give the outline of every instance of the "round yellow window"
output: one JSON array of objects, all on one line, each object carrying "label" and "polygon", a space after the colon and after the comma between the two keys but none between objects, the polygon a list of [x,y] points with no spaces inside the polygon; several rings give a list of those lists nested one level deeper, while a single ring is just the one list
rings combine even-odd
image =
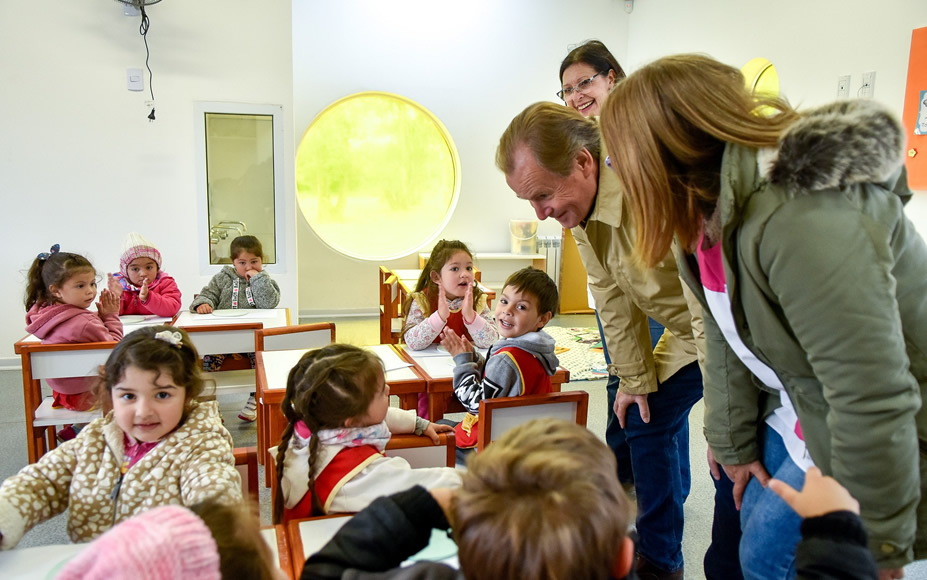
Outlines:
[{"label": "round yellow window", "polygon": [[459,192],[460,166],[456,149],[450,136],[440,121],[425,108],[406,98],[382,92],[365,92],[346,97],[327,107],[310,124],[299,145],[296,158],[297,193],[300,210],[315,233],[330,247],[349,256],[369,260],[388,260],[413,253],[433,240],[444,228],[455,206]]}]

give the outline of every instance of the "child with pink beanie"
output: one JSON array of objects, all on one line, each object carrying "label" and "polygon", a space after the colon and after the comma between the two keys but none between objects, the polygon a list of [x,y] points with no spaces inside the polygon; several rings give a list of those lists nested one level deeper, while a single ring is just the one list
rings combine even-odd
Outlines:
[{"label": "child with pink beanie", "polygon": [[155,508],[125,521],[105,533],[64,566],[55,580],[171,580],[178,579],[217,580],[234,578],[244,580],[269,580],[278,576],[277,566],[266,543],[261,536],[257,519],[242,505],[231,506],[208,502],[189,507],[167,506]]},{"label": "child with pink beanie", "polygon": [[127,237],[123,245],[124,250],[120,259],[120,273],[109,275],[108,289],[120,298],[119,315],[131,314],[152,315],[163,317],[172,317],[179,311],[181,303],[181,293],[173,278],[161,269],[161,254],[153,244],[138,233],[132,232]]}]

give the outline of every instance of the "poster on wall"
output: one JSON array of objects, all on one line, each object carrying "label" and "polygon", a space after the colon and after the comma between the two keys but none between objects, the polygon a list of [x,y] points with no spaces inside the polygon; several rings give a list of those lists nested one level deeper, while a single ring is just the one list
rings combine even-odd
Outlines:
[{"label": "poster on wall", "polygon": [[914,133],[916,135],[927,135],[927,90],[921,90],[919,96],[919,102],[918,115]]}]

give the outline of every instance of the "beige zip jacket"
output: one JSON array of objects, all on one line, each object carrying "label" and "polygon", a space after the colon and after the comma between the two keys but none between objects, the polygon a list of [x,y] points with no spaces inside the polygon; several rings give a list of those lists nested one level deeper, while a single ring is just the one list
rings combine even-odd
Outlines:
[{"label": "beige zip jacket", "polygon": [[[653,268],[645,268],[634,256],[633,249],[635,232],[629,214],[625,211],[622,192],[616,176],[605,164],[606,152],[603,144],[598,173],[598,189],[593,209],[585,223],[572,229],[605,332],[605,340],[612,363],[609,372],[620,377],[619,391],[631,395],[640,395],[658,391],[658,386],[687,364],[697,361],[696,336],[701,339],[701,306],[680,280],[674,256],[671,252]],[[652,349],[647,317],[652,318],[664,326],[665,330],[656,347]]]}]

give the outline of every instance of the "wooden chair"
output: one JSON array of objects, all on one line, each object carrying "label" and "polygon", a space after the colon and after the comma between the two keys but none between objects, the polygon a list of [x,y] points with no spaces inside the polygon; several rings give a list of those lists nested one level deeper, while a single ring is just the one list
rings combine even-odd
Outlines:
[{"label": "wooden chair", "polygon": [[[256,352],[283,350],[314,349],[334,343],[336,339],[336,326],[331,321],[301,325],[254,330]],[[258,407],[257,428],[257,447],[260,451],[258,455],[258,463],[265,464],[268,448],[276,443],[282,434],[287,422],[277,406],[266,404],[263,399],[263,393],[259,384],[256,388],[256,399]],[[269,477],[265,477],[265,482],[269,482]]]},{"label": "wooden chair", "polygon": [[[396,275],[381,265],[380,272],[381,281],[379,286],[380,296],[379,314],[380,318],[380,344],[398,344],[402,339],[402,328],[404,321],[402,314],[403,304],[409,294]],[[384,270],[389,273],[384,279]]]},{"label": "wooden chair", "polygon": [[49,450],[57,446],[55,426],[86,423],[101,416],[101,411],[76,412],[65,409],[52,409],[52,397],[43,397],[41,380],[90,376],[97,376],[100,365],[104,365],[116,343],[111,341],[90,343],[62,344],[45,344],[23,341],[14,345],[14,351],[21,355],[28,459],[29,463],[35,463]]},{"label": "wooden chair", "polygon": [[584,391],[568,391],[490,399],[483,399],[480,403],[478,428],[479,432],[478,451],[481,451],[494,440],[499,438],[506,431],[529,420],[544,417],[560,418],[585,427],[587,418],[589,394]]},{"label": "wooden chair", "polygon": [[259,501],[257,450],[254,446],[244,448],[234,448],[233,452],[235,459],[235,464],[241,476],[242,494],[242,498],[249,498],[257,505]]},{"label": "wooden chair", "polygon": [[[454,433],[439,433],[439,442],[436,446],[429,437],[410,434],[392,435],[386,447],[385,455],[389,457],[401,457],[407,460],[413,468],[434,467],[455,467],[456,449]],[[271,506],[275,505],[278,488],[276,469],[276,461],[271,457],[265,466],[265,473],[270,473]],[[335,517],[333,516],[319,516],[323,517]],[[273,522],[277,525],[281,522]]]}]

